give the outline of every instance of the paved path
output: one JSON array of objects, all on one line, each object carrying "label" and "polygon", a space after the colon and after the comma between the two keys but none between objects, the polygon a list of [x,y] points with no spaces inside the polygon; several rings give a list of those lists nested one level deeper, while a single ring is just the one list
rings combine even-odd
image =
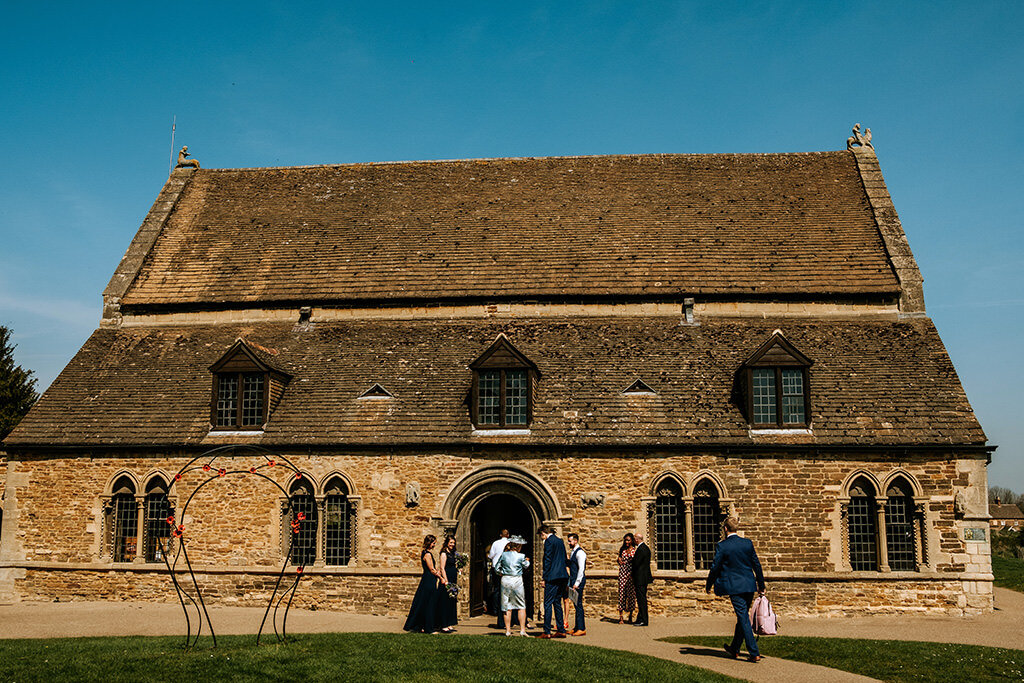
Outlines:
[{"label": "paved path", "polygon": [[[721,650],[665,643],[656,639],[672,635],[723,635],[723,643],[735,623],[728,616],[700,616],[687,618],[656,619],[651,627],[636,627],[589,619],[586,637],[567,639],[573,643],[635,652],[688,664],[757,682],[822,683],[872,680],[828,668],[768,657],[758,664],[728,659]],[[990,614],[963,618],[929,616],[887,615],[840,618],[813,617],[785,619],[780,626],[785,635],[953,642],[1024,649],[1024,594],[996,588],[996,611]],[[178,635],[184,632],[183,616],[176,604],[76,602],[68,603],[26,603],[0,606],[0,638],[16,638],[139,635]],[[288,623],[289,632],[401,632],[402,620],[395,618],[322,611],[292,610]],[[262,617],[262,608],[213,607],[210,614],[218,634],[254,634]],[[464,621],[458,631],[463,634],[490,634],[502,638],[501,632],[489,626],[490,619],[480,617]],[[552,641],[552,648],[564,641]]]}]

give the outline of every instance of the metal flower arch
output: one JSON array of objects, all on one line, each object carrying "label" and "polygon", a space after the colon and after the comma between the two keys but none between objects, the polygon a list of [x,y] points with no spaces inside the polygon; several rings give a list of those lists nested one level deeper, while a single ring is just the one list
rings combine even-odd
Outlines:
[{"label": "metal flower arch", "polygon": [[[189,505],[198,492],[213,481],[232,475],[248,475],[258,477],[270,482],[282,493],[290,523],[287,548],[255,640],[258,646],[267,621],[273,611],[271,621],[277,642],[285,640],[288,613],[304,570],[304,565],[296,565],[294,580],[281,591],[292,555],[292,548],[304,517],[303,513],[293,514],[291,498],[287,490],[277,481],[263,471],[272,468],[283,467],[291,472],[290,480],[302,479],[304,475],[291,461],[262,447],[245,445],[227,445],[207,451],[189,461],[174,475],[172,485],[179,486],[184,476],[191,472],[209,473],[206,478],[198,483],[185,500],[184,505],[177,511],[178,519],[173,514],[165,520],[173,528],[170,536],[159,541],[164,562],[175,589],[186,620],[186,650],[196,645],[202,632],[204,618],[216,648],[216,637],[195,571],[188,554],[185,525],[178,520],[184,520]],[[234,459],[243,456],[253,456],[263,459],[261,463],[245,469],[232,469],[215,466],[220,458]],[[177,578],[178,562],[184,561],[195,596]],[[193,635],[193,619],[189,613],[189,603],[196,613],[197,624]],[[277,627],[280,611],[280,629]]]}]

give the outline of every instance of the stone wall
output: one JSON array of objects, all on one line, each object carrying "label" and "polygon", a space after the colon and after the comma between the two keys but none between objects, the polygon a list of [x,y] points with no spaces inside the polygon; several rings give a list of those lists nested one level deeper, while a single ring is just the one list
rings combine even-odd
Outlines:
[{"label": "stone wall", "polygon": [[[285,454],[319,489],[332,473],[343,474],[357,500],[355,560],[346,568],[310,567],[303,578],[297,604],[396,614],[406,610],[419,574],[418,555],[424,534],[439,534],[454,521],[443,519],[447,496],[463,476],[489,466],[514,467],[531,474],[552,493],[561,530],[578,532],[591,560],[588,600],[597,609],[615,609],[615,555],[624,533],[644,529],[655,481],[670,471],[691,491],[700,477],[711,477],[758,550],[781,612],[935,611],[960,613],[991,609],[991,573],[987,542],[967,543],[963,529],[971,523],[976,488],[984,483],[984,462],[947,454],[900,458],[828,455],[828,459],[767,453],[724,456],[716,454],[553,453],[508,451],[485,457],[454,452],[400,453]],[[9,543],[0,549],[0,591],[21,600],[107,599],[174,600],[173,592],[161,565],[112,564],[105,549],[102,498],[118,475],[131,474],[141,492],[149,478],[158,474],[170,481],[187,456],[97,455],[93,457],[19,457],[9,467],[17,476],[16,507],[5,511]],[[281,493],[274,485],[247,474],[233,474],[213,480],[194,498],[184,519],[190,558],[215,591],[209,597],[222,602],[260,603],[282,557]],[[840,505],[844,485],[855,472],[868,473],[884,486],[885,478],[898,470],[915,483],[926,514],[928,561],[920,572],[856,573],[844,569]],[[703,572],[657,571],[651,595],[654,613],[685,613],[693,609],[725,611],[726,603],[703,596]],[[201,470],[187,474],[170,492],[177,505],[206,476]],[[294,476],[281,464],[263,471],[287,489]],[[421,494],[418,506],[407,506],[406,485],[417,481]],[[580,497],[587,492],[604,493],[603,505],[584,507]],[[252,457],[220,462],[244,471],[261,461]],[[967,491],[968,511],[958,511],[954,501],[959,490]],[[531,554],[537,556],[531,529]]]}]

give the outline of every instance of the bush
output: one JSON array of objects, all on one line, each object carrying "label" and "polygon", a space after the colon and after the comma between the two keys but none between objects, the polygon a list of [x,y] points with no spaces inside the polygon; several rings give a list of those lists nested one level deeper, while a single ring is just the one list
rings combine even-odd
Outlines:
[{"label": "bush", "polygon": [[1016,531],[1004,529],[993,529],[991,532],[991,550],[993,555],[1001,557],[1012,558],[1024,557],[1024,528],[1020,531]]}]

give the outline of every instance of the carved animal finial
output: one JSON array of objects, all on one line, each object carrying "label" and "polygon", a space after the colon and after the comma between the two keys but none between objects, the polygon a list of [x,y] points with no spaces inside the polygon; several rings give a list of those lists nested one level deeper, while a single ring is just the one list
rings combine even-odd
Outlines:
[{"label": "carved animal finial", "polygon": [[865,133],[860,133],[861,123],[856,123],[852,128],[853,135],[847,139],[847,149],[851,150],[868,148],[874,150],[871,140],[872,136],[870,128],[866,129]]},{"label": "carved animal finial", "polygon": [[192,167],[198,169],[201,167],[197,159],[189,159],[188,147],[184,145],[179,153],[177,165],[178,168],[187,167]]}]

